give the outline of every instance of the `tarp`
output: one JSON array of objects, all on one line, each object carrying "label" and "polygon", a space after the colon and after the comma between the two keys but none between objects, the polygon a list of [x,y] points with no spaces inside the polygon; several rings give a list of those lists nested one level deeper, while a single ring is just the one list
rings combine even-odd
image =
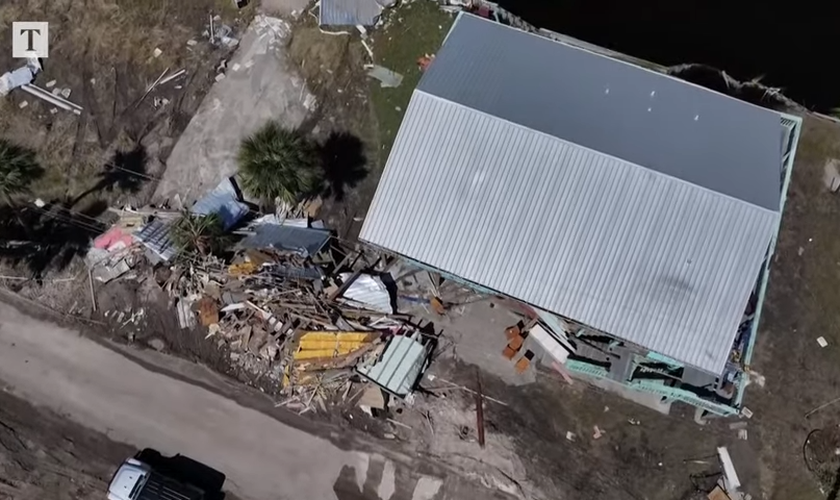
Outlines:
[{"label": "tarp", "polygon": [[191,212],[197,215],[203,215],[218,214],[222,221],[224,230],[228,230],[249,213],[249,206],[240,201],[238,193],[230,178],[227,178],[222,181],[211,191],[195,203],[191,209]]}]

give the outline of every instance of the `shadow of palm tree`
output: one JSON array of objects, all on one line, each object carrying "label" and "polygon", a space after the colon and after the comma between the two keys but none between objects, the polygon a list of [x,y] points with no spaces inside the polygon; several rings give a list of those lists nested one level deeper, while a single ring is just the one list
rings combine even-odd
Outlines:
[{"label": "shadow of palm tree", "polygon": [[126,193],[137,193],[148,180],[147,168],[148,158],[145,148],[138,143],[131,151],[117,151],[111,161],[104,166],[103,171],[96,176],[100,179],[96,184],[70,201],[68,207],[72,208],[82,200],[93,193],[104,191],[111,192],[116,190]]},{"label": "shadow of palm tree", "polygon": [[40,280],[47,271],[62,271],[78,256],[83,256],[87,253],[91,239],[105,231],[105,225],[93,218],[108,208],[105,202],[96,202],[83,211],[75,212],[60,205],[45,206],[44,208],[0,206],[0,258],[17,265],[25,265],[34,278]]},{"label": "shadow of palm tree", "polygon": [[325,194],[333,197],[339,201],[343,200],[346,189],[354,187],[366,177],[368,173],[366,166],[367,162],[362,141],[358,137],[346,132],[333,132],[320,147],[322,166],[324,170],[325,188]]}]

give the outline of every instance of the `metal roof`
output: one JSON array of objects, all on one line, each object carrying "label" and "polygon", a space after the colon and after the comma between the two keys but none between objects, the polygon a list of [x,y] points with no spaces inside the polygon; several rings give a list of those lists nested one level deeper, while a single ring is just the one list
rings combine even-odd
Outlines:
[{"label": "metal roof", "polygon": [[[757,141],[743,140],[741,148],[770,148],[774,153],[732,153],[760,164],[748,167],[769,172],[775,181],[775,205],[767,199],[755,204],[745,185],[739,194],[685,178],[679,165],[650,168],[599,150],[591,144],[596,119],[555,109],[561,88],[575,87],[558,81],[582,77],[578,67],[557,61],[542,44],[566,52],[569,47],[461,14],[410,103],[359,238],[445,272],[572,319],[712,373],[721,373],[779,219],[781,143],[779,114],[775,115],[775,128]],[[646,145],[673,153],[673,162],[685,160],[710,172],[719,172],[719,164],[701,165],[672,148],[689,142],[626,110],[623,122],[646,126],[652,138],[637,130],[633,132]],[[446,91],[437,72],[447,69],[463,75],[462,67],[501,69],[475,72],[471,93],[491,92],[494,98],[471,97]],[[685,127],[682,132],[704,136],[695,140],[711,148],[718,139],[734,149],[734,144],[711,127]],[[758,115],[727,97],[677,81],[688,88],[687,94],[709,93],[697,101],[720,100],[749,115]],[[745,118],[730,110],[739,134],[750,137],[757,134]],[[559,134],[572,128],[577,119],[591,134],[571,133],[573,138],[590,139],[587,146]],[[549,77],[545,89],[558,89],[534,99],[535,87],[529,81]],[[493,79],[524,72],[528,77],[499,86]],[[509,98],[529,108],[524,112],[491,101]],[[701,110],[701,120],[709,114],[726,106],[717,103]],[[666,96],[674,93],[671,82],[659,87]],[[549,76],[544,67],[565,64]],[[572,121],[572,125],[551,125],[548,114],[557,122]],[[623,130],[605,122],[605,129],[617,133]],[[499,117],[488,111],[494,106],[506,116]],[[479,110],[462,103],[472,98]],[[757,126],[763,130],[765,117],[759,116]],[[670,123],[672,112],[659,114]],[[706,155],[709,162],[725,154]],[[462,28],[482,43],[461,34]],[[460,65],[448,59],[458,53]],[[492,54],[490,64],[480,61]],[[487,44],[498,50],[485,52]]]},{"label": "metal roof", "polygon": [[370,26],[375,25],[383,9],[383,5],[375,0],[320,0],[319,24],[323,26],[340,25],[346,25],[353,26],[357,25]]},{"label": "metal roof", "polygon": [[170,235],[171,221],[165,221],[160,218],[155,218],[134,234],[134,237],[165,261],[172,259],[179,252],[172,241]]},{"label": "metal roof", "polygon": [[267,223],[255,226],[252,230],[254,234],[246,237],[239,244],[240,248],[261,249],[268,248],[295,253],[303,257],[315,256],[327,243],[331,236],[330,232],[325,230]]},{"label": "metal roof", "polygon": [[419,90],[568,141],[772,210],[778,210],[780,199],[781,144],[779,140],[781,118],[779,114],[650,70],[470,15],[460,15],[419,85]]}]

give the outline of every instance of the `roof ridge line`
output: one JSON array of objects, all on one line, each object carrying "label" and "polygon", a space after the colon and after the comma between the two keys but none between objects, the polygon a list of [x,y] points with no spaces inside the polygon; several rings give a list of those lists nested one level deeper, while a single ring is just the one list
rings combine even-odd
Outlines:
[{"label": "roof ridge line", "polygon": [[[658,176],[689,185],[694,188],[708,192],[715,196],[732,200],[740,204],[748,205],[765,212],[781,216],[781,211],[773,210],[759,205],[706,187],[659,171],[598,150],[587,147],[579,144],[507,119],[434,94],[418,88],[413,91],[412,98],[417,93],[423,94],[436,100],[441,101],[471,112],[486,116],[498,121],[507,123],[522,129],[551,138],[574,147],[589,151],[606,158],[610,158],[635,168],[639,168]],[[410,110],[411,104],[410,100],[406,113]],[[781,202],[781,185],[780,187],[780,204]]]}]

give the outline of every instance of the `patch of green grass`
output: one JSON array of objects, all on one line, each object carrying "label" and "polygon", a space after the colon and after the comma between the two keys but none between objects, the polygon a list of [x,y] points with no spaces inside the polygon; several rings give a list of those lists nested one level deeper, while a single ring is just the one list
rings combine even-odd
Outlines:
[{"label": "patch of green grass", "polygon": [[422,75],[417,63],[418,59],[426,54],[435,54],[440,47],[454,20],[454,16],[441,10],[438,3],[430,0],[415,0],[389,11],[386,15],[385,27],[374,34],[372,47],[376,63],[403,75],[402,84],[396,88],[382,88],[377,80],[371,79],[371,95],[379,130],[380,148],[380,165],[384,166],[412,94]]}]

